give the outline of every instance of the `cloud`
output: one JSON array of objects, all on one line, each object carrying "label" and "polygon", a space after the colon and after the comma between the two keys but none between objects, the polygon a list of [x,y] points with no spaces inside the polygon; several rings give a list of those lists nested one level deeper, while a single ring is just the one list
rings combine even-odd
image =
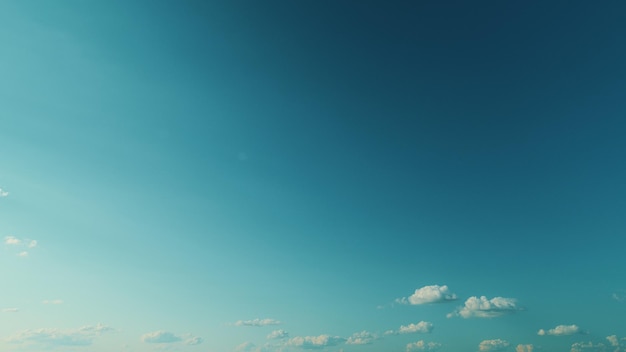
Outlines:
[{"label": "cloud", "polygon": [[267,339],[280,339],[289,337],[289,333],[284,330],[280,329],[272,331],[270,334],[267,335]]},{"label": "cloud", "polygon": [[516,348],[516,352],[533,352],[534,348],[535,347],[531,344],[522,345],[524,344],[518,344]]},{"label": "cloud", "polygon": [[174,343],[182,341],[182,338],[170,332],[162,331],[156,331],[148,333],[141,336],[141,341],[145,343]]},{"label": "cloud", "polygon": [[597,351],[598,352],[602,351],[606,351],[606,347],[605,345],[601,343],[595,344],[592,342],[577,342],[573,344],[572,345],[570,351],[571,352]]},{"label": "cloud", "polygon": [[554,328],[548,330],[540,329],[537,334],[541,336],[548,335],[561,336],[568,335],[581,334],[584,332],[576,325],[559,325]]},{"label": "cloud", "polygon": [[5,236],[5,244],[10,245],[17,245],[21,244],[21,240],[13,236]]},{"label": "cloud", "polygon": [[370,332],[366,331],[363,331],[355,333],[346,340],[346,344],[357,345],[371,344],[377,337],[376,335]]},{"label": "cloud", "polygon": [[28,257],[28,252],[26,251],[21,251],[21,252],[17,254],[18,256],[23,257]]},{"label": "cloud", "polygon": [[432,303],[437,303],[455,300],[458,298],[454,293],[450,292],[448,286],[446,285],[441,286],[437,285],[432,285],[428,286],[425,286],[416,290],[411,296],[396,299],[396,303],[415,305],[427,304]]},{"label": "cloud", "polygon": [[617,292],[614,292],[611,296],[612,299],[616,301],[621,303],[625,301],[626,297],[626,291],[622,290],[621,290]]},{"label": "cloud", "polygon": [[510,345],[507,341],[499,339],[494,339],[490,340],[486,340],[482,341],[479,345],[479,351],[500,351],[504,350]]},{"label": "cloud", "polygon": [[237,352],[268,352],[267,348],[259,346],[256,346],[254,343],[250,342],[244,342],[236,347],[235,350]]},{"label": "cloud", "polygon": [[324,334],[324,335],[315,336],[295,337],[288,341],[288,345],[289,345],[305,349],[319,349],[330,346],[335,346],[343,342],[347,339],[337,336],[332,336]]},{"label": "cloud", "polygon": [[236,326],[253,326],[258,327],[272,325],[280,325],[281,323],[280,321],[273,319],[268,318],[264,319],[255,318],[257,319],[249,320],[240,320],[235,323]]},{"label": "cloud", "polygon": [[95,326],[86,326],[76,329],[59,329],[55,328],[29,329],[19,332],[14,335],[7,338],[7,342],[17,344],[21,344],[36,345],[51,348],[62,346],[90,346],[95,338],[106,332],[114,331],[115,330],[105,325],[99,324]]},{"label": "cloud", "polygon": [[5,189],[0,188],[0,198],[3,198],[8,196],[9,194],[10,193],[4,190]]},{"label": "cloud", "polygon": [[42,301],[42,304],[51,305],[59,305],[64,303],[63,300],[59,299],[54,299],[52,300],[46,300]]},{"label": "cloud", "polygon": [[517,306],[516,300],[511,298],[495,297],[491,299],[487,299],[484,295],[479,298],[474,296],[466,299],[464,306],[458,309],[454,312],[447,315],[449,318],[455,316],[460,316],[464,318],[469,318],[473,317],[482,318],[488,318],[497,317],[509,313],[513,313],[520,310]]},{"label": "cloud", "polygon": [[3,311],[1,312],[8,313],[15,313],[19,311],[19,309],[17,308],[5,308],[1,310]]},{"label": "cloud", "polygon": [[16,255],[20,257],[28,257],[29,253],[26,249],[31,249],[36,247],[38,242],[36,240],[26,239],[21,239],[11,235],[5,236],[4,241],[5,245],[13,247],[18,251]]},{"label": "cloud", "polygon": [[28,248],[33,248],[37,246],[38,242],[35,240],[30,240],[28,243]]},{"label": "cloud", "polygon": [[424,321],[420,321],[420,322],[416,324],[412,323],[408,325],[401,325],[398,331],[390,330],[386,331],[383,335],[395,335],[399,334],[418,333],[430,333],[434,327],[432,323]]},{"label": "cloud", "polygon": [[198,345],[205,341],[204,340],[203,338],[194,336],[190,336],[183,341],[184,344],[189,345]]},{"label": "cloud", "polygon": [[441,346],[441,344],[440,343],[430,342],[426,343],[425,341],[421,340],[416,342],[410,343],[406,345],[406,352],[417,351],[434,351],[438,350]]}]

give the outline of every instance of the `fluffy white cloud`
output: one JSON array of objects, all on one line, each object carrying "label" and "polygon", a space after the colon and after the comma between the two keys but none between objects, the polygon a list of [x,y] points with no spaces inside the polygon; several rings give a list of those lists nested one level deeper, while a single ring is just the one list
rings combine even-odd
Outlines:
[{"label": "fluffy white cloud", "polygon": [[346,344],[360,345],[373,343],[372,342],[378,337],[376,335],[370,332],[366,331],[363,331],[355,333],[346,340]]},{"label": "fluffy white cloud", "polygon": [[287,331],[280,329],[272,331],[270,334],[267,335],[267,339],[280,339],[289,337],[289,333]]},{"label": "fluffy white cloud", "polygon": [[596,351],[594,352],[606,351],[606,347],[605,345],[601,343],[595,344],[592,342],[578,342],[573,344],[572,345],[570,351],[571,352],[575,352]]},{"label": "fluffy white cloud", "polygon": [[535,347],[531,344],[522,345],[524,344],[518,344],[516,348],[516,352],[533,352],[534,348]]},{"label": "fluffy white cloud", "polygon": [[141,341],[145,343],[173,343],[182,341],[181,337],[174,334],[174,333],[163,331],[156,331],[150,332],[145,334],[141,336]]},{"label": "fluffy white cloud", "polygon": [[2,312],[7,313],[14,313],[19,311],[19,309],[17,308],[6,308],[2,309]]},{"label": "fluffy white cloud", "polygon": [[280,321],[273,319],[267,318],[263,319],[255,318],[257,319],[249,320],[240,320],[235,323],[236,326],[254,326],[256,327],[272,325],[280,325],[281,323]]},{"label": "fluffy white cloud", "polygon": [[21,244],[21,240],[13,236],[5,236],[5,244],[10,245],[17,245]]},{"label": "fluffy white cloud", "polygon": [[9,194],[10,193],[4,190],[5,189],[0,188],[0,198],[3,198],[8,196]]},{"label": "fluffy white cloud", "polygon": [[441,344],[440,343],[430,342],[426,343],[425,341],[421,340],[416,342],[410,343],[406,345],[406,352],[419,351],[434,351],[438,350],[441,346]]},{"label": "fluffy white cloud", "polygon": [[479,351],[501,351],[506,349],[509,345],[507,341],[499,339],[494,339],[490,340],[486,340],[482,341],[479,345]]},{"label": "fluffy white cloud", "polygon": [[343,342],[347,339],[337,336],[332,336],[324,334],[318,336],[314,336],[294,337],[288,341],[288,345],[289,345],[305,349],[319,349],[330,346],[335,346]]},{"label": "fluffy white cloud", "polygon": [[448,314],[448,318],[452,317],[456,315],[466,318],[476,317],[481,318],[488,318],[497,317],[508,313],[512,313],[519,310],[517,306],[516,300],[511,298],[495,297],[491,299],[487,299],[484,295],[479,298],[474,296],[466,299],[464,306],[458,309],[455,312]]},{"label": "fluffy white cloud", "polygon": [[94,339],[104,333],[115,330],[105,325],[99,324],[95,326],[86,326],[76,329],[58,329],[54,328],[30,329],[22,331],[8,338],[6,342],[20,344],[34,345],[46,348],[52,348],[62,346],[86,346],[91,345]]},{"label": "fluffy white cloud", "polygon": [[420,322],[416,324],[412,323],[408,325],[401,325],[398,331],[391,330],[385,331],[384,335],[395,335],[399,334],[418,333],[430,333],[434,327],[432,323],[424,321],[420,321]]},{"label": "fluffy white cloud", "polygon": [[53,305],[58,305],[63,304],[63,300],[59,299],[54,299],[52,300],[46,300],[42,301],[42,304]]},{"label": "fluffy white cloud", "polygon": [[423,304],[444,302],[449,301],[456,300],[457,296],[449,290],[448,286],[446,285],[441,286],[437,285],[429,285],[415,290],[415,291],[411,296],[402,298],[396,299],[396,302],[403,304],[419,305]]},{"label": "fluffy white cloud", "polygon": [[555,328],[547,330],[541,329],[538,331],[538,335],[542,336],[546,335],[550,335],[559,336],[568,335],[581,334],[582,330],[576,325],[559,325],[555,327]]}]

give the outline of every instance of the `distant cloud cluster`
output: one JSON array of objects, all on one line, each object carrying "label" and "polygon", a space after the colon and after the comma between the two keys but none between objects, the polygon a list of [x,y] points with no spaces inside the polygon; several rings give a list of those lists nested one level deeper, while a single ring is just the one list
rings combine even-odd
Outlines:
[{"label": "distant cloud cluster", "polygon": [[416,342],[410,343],[406,345],[406,352],[421,351],[436,351],[440,349],[441,345],[440,343],[432,342],[426,342],[423,340],[421,340]]},{"label": "distant cloud cluster", "polygon": [[105,333],[114,331],[113,328],[100,324],[93,326],[86,326],[76,329],[67,329],[45,328],[31,330],[29,329],[19,332],[7,339],[8,343],[30,345],[46,348],[50,348],[74,346],[90,346],[95,338]]},{"label": "distant cloud cluster", "polygon": [[280,329],[272,331],[270,334],[267,335],[267,339],[281,339],[289,337],[289,333],[287,331]]},{"label": "distant cloud cluster", "polygon": [[516,347],[516,352],[533,352],[534,348],[534,345],[530,344],[518,344]]},{"label": "distant cloud cluster", "polygon": [[280,321],[273,319],[268,318],[264,319],[262,319],[256,318],[258,319],[248,320],[241,320],[237,321],[234,325],[239,326],[251,326],[258,327],[272,325],[280,325],[281,323]]},{"label": "distant cloud cluster", "polygon": [[488,318],[497,317],[509,313],[513,313],[519,310],[515,299],[510,298],[496,297],[489,299],[484,296],[478,297],[474,296],[466,299],[464,306],[456,310],[455,312],[448,314],[448,318],[455,316],[460,316],[464,318],[470,318],[474,317],[481,318]]},{"label": "distant cloud cluster", "polygon": [[346,339],[338,336],[332,336],[324,334],[318,336],[314,336],[294,337],[288,341],[288,345],[305,349],[322,348],[331,346],[335,346],[346,341]]},{"label": "distant cloud cluster", "polygon": [[8,236],[5,236],[4,241],[5,245],[15,248],[18,252],[17,255],[21,257],[28,257],[29,253],[30,252],[26,251],[36,247],[38,243],[36,240],[28,239],[21,239],[11,235]]},{"label": "distant cloud cluster", "polygon": [[569,335],[579,334],[583,333],[581,329],[576,325],[559,325],[554,328],[548,330],[540,329],[537,334],[541,336],[548,335],[560,336]]},{"label": "distant cloud cluster", "polygon": [[501,339],[494,339],[490,340],[486,340],[482,341],[479,345],[479,351],[501,351],[507,349],[510,344],[506,341]]},{"label": "distant cloud cluster", "polygon": [[592,342],[575,342],[577,343],[573,343],[571,347],[570,352],[589,352],[596,351],[594,352],[606,351],[606,347],[604,344],[600,343],[595,344]]},{"label": "distant cloud cluster", "polygon": [[363,331],[355,333],[346,340],[346,344],[358,345],[371,344],[377,337],[376,335],[370,332],[366,331]]},{"label": "distant cloud cluster", "polygon": [[456,300],[457,298],[456,294],[452,293],[449,289],[447,285],[440,286],[438,285],[429,285],[415,290],[415,292],[410,296],[396,299],[396,302],[402,304],[418,305],[443,302]]},{"label": "distant cloud cluster", "polygon": [[145,334],[141,336],[140,340],[145,343],[156,344],[169,344],[181,342],[187,345],[197,345],[203,342],[203,339],[199,337],[193,336],[191,334],[179,335],[169,332],[160,330],[158,331],[150,332]]}]

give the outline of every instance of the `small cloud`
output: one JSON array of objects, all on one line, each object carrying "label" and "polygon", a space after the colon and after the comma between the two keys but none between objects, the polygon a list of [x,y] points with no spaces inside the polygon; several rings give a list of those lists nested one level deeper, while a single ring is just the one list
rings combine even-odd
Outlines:
[{"label": "small cloud", "polygon": [[29,253],[26,249],[31,249],[37,247],[37,241],[28,239],[21,239],[11,235],[5,236],[4,241],[5,244],[14,248],[18,251],[16,255],[20,257],[28,257]]},{"label": "small cloud", "polygon": [[42,301],[42,304],[51,305],[59,305],[64,303],[63,300],[59,299],[54,299],[52,300],[46,300]]},{"label": "small cloud", "polygon": [[17,245],[21,244],[21,240],[13,236],[5,236],[5,244],[10,245]]},{"label": "small cloud", "polygon": [[162,331],[156,331],[148,333],[141,336],[141,341],[145,343],[170,343],[181,342],[182,338],[170,332]]},{"label": "small cloud", "polygon": [[419,305],[433,303],[437,303],[451,301],[458,299],[455,293],[451,293],[447,285],[440,286],[438,285],[429,285],[415,290],[415,292],[410,296],[397,299],[396,300],[397,303],[414,305]]},{"label": "small cloud", "polygon": [[438,350],[441,346],[441,344],[440,343],[430,342],[426,343],[425,341],[421,340],[416,342],[410,343],[406,345],[406,352],[419,351],[434,351]]},{"label": "small cloud", "polygon": [[625,301],[626,299],[626,291],[617,291],[619,292],[614,292],[611,296],[612,299],[616,301],[621,303]]},{"label": "small cloud", "polygon": [[509,313],[513,313],[521,309],[517,308],[516,300],[511,298],[495,297],[491,299],[487,299],[484,295],[479,298],[474,296],[467,299],[463,307],[459,308],[454,312],[447,315],[448,319],[454,316],[460,316],[464,318],[469,318],[473,317],[482,318],[491,318],[500,316]]},{"label": "small cloud", "polygon": [[280,321],[273,319],[268,318],[264,319],[262,319],[256,318],[258,319],[248,320],[240,320],[235,323],[236,326],[253,326],[258,327],[272,325],[280,325],[281,323]]},{"label": "small cloud", "polygon": [[35,240],[30,240],[28,244],[28,248],[32,248],[36,247],[38,242]]},{"label": "small cloud", "polygon": [[430,333],[434,327],[432,323],[424,321],[420,321],[420,322],[416,324],[412,323],[408,325],[404,325],[400,326],[399,330],[395,331],[393,330],[389,330],[384,333],[384,335],[395,335],[399,334],[418,333]]},{"label": "small cloud", "polygon": [[17,308],[5,308],[1,310],[3,311],[1,312],[8,313],[15,313],[19,311],[19,309]]},{"label": "small cloud", "polygon": [[357,345],[371,344],[377,337],[376,335],[370,332],[366,331],[363,331],[355,333],[346,340],[346,344]]},{"label": "small cloud", "polygon": [[205,341],[204,340],[203,338],[194,336],[190,336],[183,341],[184,344],[189,345],[198,345]]},{"label": "small cloud", "polygon": [[289,340],[287,344],[291,346],[298,347],[304,349],[319,349],[330,346],[335,346],[343,342],[347,339],[337,336],[332,336],[324,334],[317,336],[313,336],[295,337]]},{"label": "small cloud", "polygon": [[236,347],[235,350],[237,352],[267,352],[269,351],[265,348],[260,346],[256,346],[254,343],[250,342],[244,342]]},{"label": "small cloud", "polygon": [[30,329],[24,330],[9,337],[6,341],[10,343],[37,346],[45,348],[51,348],[73,346],[90,346],[95,338],[106,332],[113,331],[113,329],[101,324],[94,326],[86,326],[76,329],[60,329],[54,328]]},{"label": "small cloud", "polygon": [[289,337],[289,333],[284,330],[280,329],[272,331],[270,334],[267,335],[267,339],[280,339]]},{"label": "small cloud", "polygon": [[537,334],[541,336],[547,335],[560,336],[579,334],[581,334],[584,332],[576,325],[559,325],[554,328],[548,330],[540,329]]},{"label": "small cloud", "polygon": [[506,349],[509,345],[507,341],[499,339],[495,339],[491,340],[486,340],[482,341],[479,345],[479,351],[501,351]]},{"label": "small cloud", "polygon": [[535,347],[531,344],[527,344],[523,345],[524,344],[518,344],[516,347],[516,352],[533,352],[534,348]]},{"label": "small cloud", "polygon": [[21,252],[17,254],[20,257],[28,257],[28,252],[26,251],[21,251]]},{"label": "small cloud", "polygon": [[9,194],[9,192],[4,190],[5,189],[0,188],[0,198],[3,198],[8,196]]},{"label": "small cloud", "polygon": [[570,351],[571,352],[575,352],[596,351],[594,352],[606,351],[606,347],[605,345],[601,343],[595,344],[592,342],[577,342],[573,344],[572,345]]}]

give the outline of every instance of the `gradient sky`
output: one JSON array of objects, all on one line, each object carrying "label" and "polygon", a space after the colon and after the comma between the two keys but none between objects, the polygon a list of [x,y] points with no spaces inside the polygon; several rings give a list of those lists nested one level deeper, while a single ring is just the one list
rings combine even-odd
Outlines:
[{"label": "gradient sky", "polygon": [[2,0],[0,8],[0,351],[115,351],[292,352],[310,349],[338,352],[485,351],[626,351],[626,2],[622,1],[176,1]]}]

